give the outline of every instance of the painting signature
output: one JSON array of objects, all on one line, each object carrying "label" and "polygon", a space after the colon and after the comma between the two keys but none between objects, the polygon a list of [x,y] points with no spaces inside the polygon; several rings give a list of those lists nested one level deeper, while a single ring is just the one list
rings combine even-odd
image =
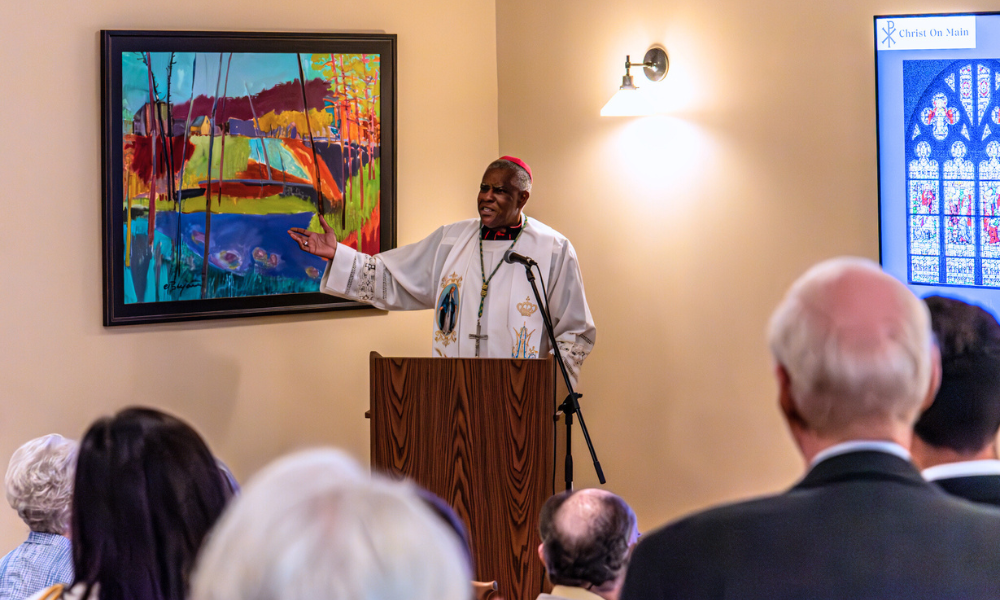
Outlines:
[{"label": "painting signature", "polygon": [[201,282],[194,282],[181,285],[174,283],[164,284],[163,289],[167,291],[184,290],[192,288],[201,287]]}]

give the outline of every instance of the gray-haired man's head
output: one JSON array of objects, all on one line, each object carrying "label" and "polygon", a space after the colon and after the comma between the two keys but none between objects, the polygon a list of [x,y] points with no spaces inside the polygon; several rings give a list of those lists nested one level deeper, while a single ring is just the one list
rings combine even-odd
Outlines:
[{"label": "gray-haired man's head", "polygon": [[547,500],[541,511],[539,525],[542,542],[539,550],[552,584],[586,588],[597,593],[606,592],[616,593],[621,584],[627,566],[631,548],[638,536],[635,514],[624,500],[612,493],[597,488],[558,493]]}]

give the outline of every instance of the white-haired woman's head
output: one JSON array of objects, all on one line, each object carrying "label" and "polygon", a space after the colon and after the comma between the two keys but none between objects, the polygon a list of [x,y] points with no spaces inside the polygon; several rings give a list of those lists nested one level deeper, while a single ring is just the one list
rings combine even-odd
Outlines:
[{"label": "white-haired woman's head", "polygon": [[809,270],[794,283],[771,317],[769,343],[775,359],[787,372],[797,410],[810,427],[820,433],[834,435],[859,425],[885,423],[913,425],[922,401],[928,396],[933,370],[933,341],[927,307],[901,283],[883,272],[876,264],[864,259],[844,257],[822,262]]},{"label": "white-haired woman's head", "polygon": [[419,600],[467,600],[470,596],[470,575],[457,538],[406,483],[367,477],[352,459],[336,450],[313,450],[280,459],[253,478],[225,513],[205,546],[192,583],[191,600]]},{"label": "white-haired woman's head", "polygon": [[56,434],[51,434],[30,441],[18,448],[11,457],[5,477],[6,496],[9,503],[32,531],[64,535],[69,531],[74,478],[78,448],[78,443]]}]

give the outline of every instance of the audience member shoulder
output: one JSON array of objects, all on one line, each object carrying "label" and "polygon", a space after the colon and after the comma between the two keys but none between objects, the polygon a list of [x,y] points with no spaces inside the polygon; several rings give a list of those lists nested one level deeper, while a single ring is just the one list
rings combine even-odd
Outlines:
[{"label": "audience member shoulder", "polygon": [[669,548],[681,542],[685,544],[698,544],[702,542],[717,544],[718,538],[712,539],[716,531],[730,530],[735,532],[743,528],[748,520],[765,521],[770,517],[781,518],[784,494],[776,494],[726,503],[689,514],[666,524],[640,538],[639,547],[658,547]]},{"label": "audience member shoulder", "polygon": [[54,597],[54,586],[45,588],[28,597],[26,600],[42,600],[47,598],[53,600],[97,600],[99,597],[99,587],[96,583],[91,589],[89,595],[86,592],[86,585],[81,583],[71,586],[64,586],[62,594]]}]

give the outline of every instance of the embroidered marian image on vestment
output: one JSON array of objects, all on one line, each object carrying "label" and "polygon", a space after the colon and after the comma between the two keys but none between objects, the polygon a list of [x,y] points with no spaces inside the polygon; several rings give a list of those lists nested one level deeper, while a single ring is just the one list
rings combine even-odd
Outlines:
[{"label": "embroidered marian image on vestment", "polygon": [[437,303],[435,322],[437,329],[434,340],[446,346],[457,340],[457,333],[455,329],[458,317],[460,304],[460,287],[463,279],[453,272],[450,276],[443,277],[441,283],[442,290]]},{"label": "embroidered marian image on vestment", "polygon": [[512,358],[537,358],[538,354],[537,347],[530,345],[532,336],[537,330],[527,331],[526,321],[520,329],[514,328],[515,339],[512,351]]},{"label": "embroidered marian image on vestment", "polygon": [[[526,321],[521,328],[513,328],[514,336],[514,343],[512,349],[512,358],[537,358],[538,354],[537,347],[530,345],[532,336],[537,330],[528,331]],[[530,297],[526,297],[524,301],[516,305],[518,312],[525,317],[530,317],[538,310],[538,306],[530,301]]]}]

